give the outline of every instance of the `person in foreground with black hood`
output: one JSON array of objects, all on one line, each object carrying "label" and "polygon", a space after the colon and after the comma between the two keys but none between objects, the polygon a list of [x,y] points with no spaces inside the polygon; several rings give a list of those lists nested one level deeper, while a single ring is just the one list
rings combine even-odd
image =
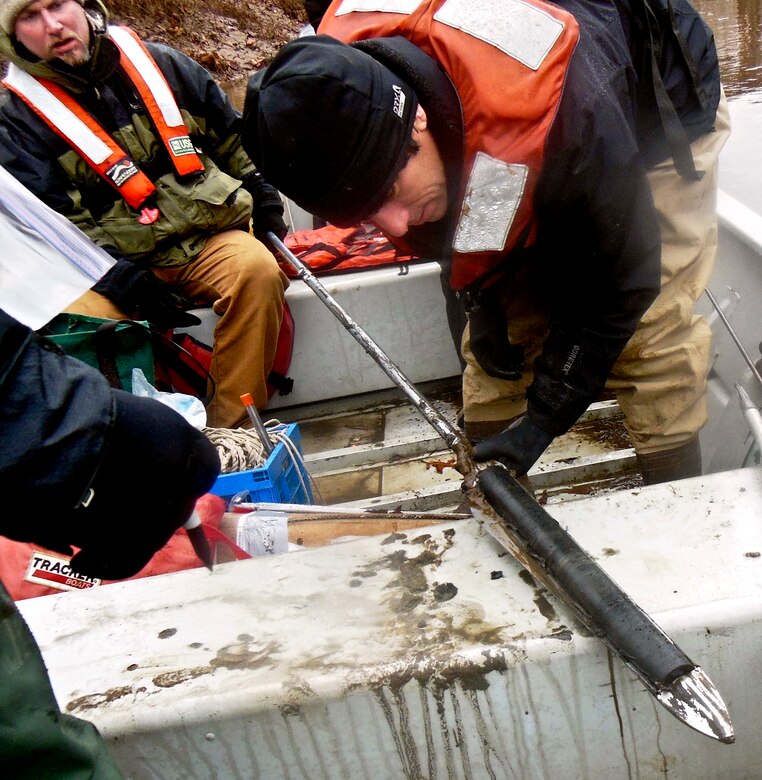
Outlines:
[{"label": "person in foreground with black hood", "polygon": [[730,130],[712,32],[687,0],[631,0],[623,2],[496,0],[475,4],[455,0],[396,3],[393,11],[375,11],[354,0],[345,0],[328,8],[315,35],[285,45],[268,67],[250,79],[244,111],[243,145],[268,181],[303,208],[341,227],[368,219],[406,250],[443,261],[451,290],[468,315],[462,340],[465,431],[476,444],[477,459],[499,459],[520,476],[526,474],[554,438],[567,431],[607,386],[616,392],[646,483],[701,474],[698,434],[706,419],[706,380],[711,349],[709,328],[693,309],[712,272],[716,249],[717,158]]}]

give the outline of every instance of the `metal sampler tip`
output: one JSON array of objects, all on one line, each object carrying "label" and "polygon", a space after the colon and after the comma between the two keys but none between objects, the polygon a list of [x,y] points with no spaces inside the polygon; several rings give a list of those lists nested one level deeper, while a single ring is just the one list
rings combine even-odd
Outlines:
[{"label": "metal sampler tip", "polygon": [[727,708],[716,687],[700,667],[695,667],[691,672],[678,678],[666,688],[656,694],[657,700],[679,720],[699,732],[727,744],[735,742],[734,731]]}]

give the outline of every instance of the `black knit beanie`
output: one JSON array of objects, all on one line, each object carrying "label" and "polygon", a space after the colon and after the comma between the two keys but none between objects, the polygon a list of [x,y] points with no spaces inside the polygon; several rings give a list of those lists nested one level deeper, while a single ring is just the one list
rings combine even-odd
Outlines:
[{"label": "black knit beanie", "polygon": [[267,181],[306,210],[340,227],[350,226],[366,218],[379,208],[407,159],[406,147],[412,131],[418,101],[409,85],[367,54],[328,36],[301,37],[285,45],[266,69],[254,75],[249,81],[244,108],[242,145]]}]

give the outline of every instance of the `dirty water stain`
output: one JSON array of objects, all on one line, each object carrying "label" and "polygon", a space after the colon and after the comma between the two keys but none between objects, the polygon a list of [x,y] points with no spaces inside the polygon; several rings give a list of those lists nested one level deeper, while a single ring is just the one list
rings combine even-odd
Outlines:
[{"label": "dirty water stain", "polygon": [[557,612],[550,602],[544,594],[544,589],[539,586],[532,574],[523,568],[518,574],[521,580],[532,587],[535,591],[533,598],[535,604],[542,615],[549,621],[553,621],[558,620]]},{"label": "dirty water stain", "polygon": [[409,591],[416,592],[421,592],[426,590],[428,586],[426,576],[421,567],[416,561],[408,560],[401,565],[399,571],[399,576],[400,584]]},{"label": "dirty water stain", "polygon": [[536,581],[528,571],[523,569],[518,572],[519,578],[528,585],[532,587],[537,587]]},{"label": "dirty water stain", "polygon": [[83,711],[87,710],[94,709],[132,694],[134,689],[130,686],[120,686],[108,690],[102,693],[97,693],[77,698],[69,702],[66,707],[67,712]]},{"label": "dirty water stain", "polygon": [[441,556],[431,549],[426,549],[416,556],[409,559],[411,563],[421,566],[428,565],[439,565],[442,561]]},{"label": "dirty water stain", "polygon": [[434,599],[439,602],[449,601],[457,595],[458,591],[457,587],[452,583],[445,583],[437,584],[434,588],[433,593]]},{"label": "dirty water stain", "polygon": [[371,578],[376,576],[378,572],[377,570],[373,570],[361,571],[353,571],[351,576],[359,578]]},{"label": "dirty water stain", "polygon": [[541,593],[537,592],[534,597],[534,602],[540,612],[549,622],[557,620],[558,616],[555,609],[545,596]]},{"label": "dirty water stain", "polygon": [[182,683],[214,672],[213,666],[209,665],[185,669],[172,671],[160,674],[154,677],[152,681],[157,687],[164,688],[170,688]]},{"label": "dirty water stain", "polygon": [[395,612],[404,614],[412,612],[417,607],[423,603],[423,596],[415,594],[404,594],[393,601],[392,606]]},{"label": "dirty water stain", "polygon": [[409,713],[405,699],[390,691],[399,719],[399,727],[395,722],[393,706],[386,698],[384,688],[374,690],[375,696],[392,737],[402,773],[405,780],[417,780],[422,777],[421,771],[414,739],[409,726]]},{"label": "dirty water stain", "polygon": [[250,669],[260,668],[266,666],[270,663],[270,657],[280,650],[276,642],[265,645],[257,645],[252,648],[249,644],[252,638],[248,637],[240,643],[226,646],[220,649],[210,662],[211,666],[216,668],[239,669],[243,668]]}]

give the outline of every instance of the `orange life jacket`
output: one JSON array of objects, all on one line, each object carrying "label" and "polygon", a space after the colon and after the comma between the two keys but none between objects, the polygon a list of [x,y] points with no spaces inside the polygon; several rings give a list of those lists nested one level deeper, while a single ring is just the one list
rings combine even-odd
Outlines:
[{"label": "orange life jacket", "polygon": [[571,14],[541,0],[392,0],[384,11],[370,10],[379,6],[367,0],[345,0],[334,4],[321,23],[318,31],[349,43],[370,38],[403,36],[433,58],[449,76],[461,101],[465,130],[465,154],[460,196],[461,205],[452,247],[451,285],[456,291],[490,279],[509,251],[533,243],[537,228],[532,199],[543,163],[546,140],[560,101],[569,63],[579,37],[578,24]]},{"label": "orange life jacket", "polygon": [[[380,231],[369,224],[364,223],[348,228],[341,228],[331,225],[316,229],[298,231],[287,236],[284,240],[285,245],[316,274],[361,270],[367,268],[414,262],[420,258],[398,251]],[[296,270],[284,260],[281,265],[285,273],[292,278],[299,276]]]},{"label": "orange life jacket", "polygon": [[[116,189],[131,207],[138,209],[156,192],[154,185],[124,150],[77,101],[75,97],[50,80],[32,76],[11,63],[3,83],[29,106],[52,130],[69,143],[88,164]],[[120,50],[120,64],[138,92],[179,176],[203,172],[203,164],[196,152],[172,92],[163,75],[148,51],[135,33],[125,27],[109,26],[109,36]]]}]

